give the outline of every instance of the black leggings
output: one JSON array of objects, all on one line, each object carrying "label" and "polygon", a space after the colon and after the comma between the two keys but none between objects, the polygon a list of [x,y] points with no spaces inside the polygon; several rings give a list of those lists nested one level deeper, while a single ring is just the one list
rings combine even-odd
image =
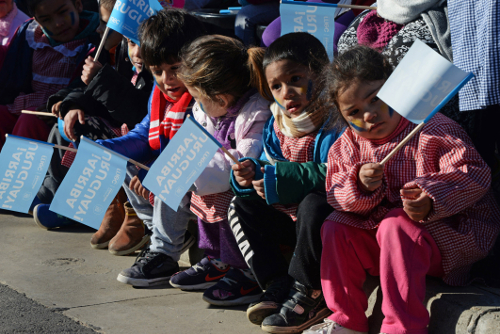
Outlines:
[{"label": "black leggings", "polygon": [[[263,289],[272,279],[288,274],[308,288],[321,289],[320,272],[320,265],[322,246],[320,232],[323,222],[334,209],[326,202],[326,194],[322,192],[312,192],[305,197],[298,207],[297,214],[297,221],[295,222],[286,214],[269,205],[263,200],[247,200],[236,197],[232,202],[229,211],[229,223],[244,257]],[[289,266],[280,249],[280,244],[291,246],[295,250]]]}]

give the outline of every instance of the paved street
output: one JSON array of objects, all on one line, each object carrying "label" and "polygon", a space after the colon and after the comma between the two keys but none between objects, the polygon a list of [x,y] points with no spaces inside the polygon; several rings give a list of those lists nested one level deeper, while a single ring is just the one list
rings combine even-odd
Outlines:
[{"label": "paved street", "polygon": [[[115,257],[106,250],[93,250],[89,243],[93,230],[83,226],[74,227],[53,231],[45,231],[35,225],[32,218],[15,216],[3,211],[0,215],[0,242],[2,249],[0,260],[0,283],[9,287],[0,286],[0,333],[42,333],[45,327],[47,333],[92,333],[91,328],[103,333],[234,333],[242,334],[263,333],[260,328],[251,324],[245,317],[245,307],[227,309],[211,306],[202,300],[200,292],[185,292],[164,285],[148,289],[136,289],[115,280],[119,272],[133,263],[134,257]],[[87,327],[81,326],[63,316],[73,319]],[[25,295],[17,295],[11,289]]]}]

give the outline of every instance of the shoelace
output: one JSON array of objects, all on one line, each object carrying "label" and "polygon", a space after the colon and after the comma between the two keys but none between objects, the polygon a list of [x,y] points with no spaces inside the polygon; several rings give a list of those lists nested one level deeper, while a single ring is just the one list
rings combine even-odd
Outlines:
[{"label": "shoelace", "polygon": [[[327,332],[324,331],[325,329],[328,330],[330,327],[332,330],[337,328],[338,324],[327,318],[326,318],[322,324],[319,324],[317,325],[318,327],[314,329],[315,331],[316,329],[317,333],[326,334],[331,333],[331,331],[327,331]],[[320,329],[321,331],[321,332],[319,331]]]}]

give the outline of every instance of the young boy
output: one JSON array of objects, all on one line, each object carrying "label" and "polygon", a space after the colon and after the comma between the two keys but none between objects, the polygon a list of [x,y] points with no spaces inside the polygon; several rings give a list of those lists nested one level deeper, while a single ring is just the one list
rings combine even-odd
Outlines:
[{"label": "young boy", "polygon": [[89,51],[93,47],[92,42],[98,37],[95,31],[98,25],[98,17],[96,13],[84,11],[81,0],[29,0],[28,5],[30,12],[35,17],[22,25],[11,42],[0,73],[0,116],[2,120],[0,127],[0,148],[3,144],[6,132],[21,136],[46,141],[50,128],[42,119],[32,115],[21,114],[21,110],[44,110],[48,97],[68,85],[75,76],[81,72],[81,65]]},{"label": "young boy", "polygon": [[[193,16],[180,9],[163,10],[152,16],[141,24],[141,52],[144,63],[153,74],[156,84],[151,95],[148,114],[141,123],[126,135],[116,139],[96,141],[100,144],[140,162],[149,162],[157,158],[181,125],[178,121],[183,120],[190,110],[194,102],[183,83],[177,79],[176,72],[180,64],[180,55],[181,48],[203,34],[205,30],[201,22]],[[132,267],[122,271],[117,278],[120,282],[137,286],[148,286],[154,283],[168,282],[170,276],[179,270],[178,263],[188,222],[194,216],[189,209],[189,197],[185,197],[177,212],[171,209],[158,198],[151,195],[141,184],[141,177],[144,171],[138,171],[135,166],[130,166],[124,188],[128,197],[139,218],[143,220],[152,231],[151,244],[147,249],[143,250]],[[112,241],[109,246],[110,249],[125,247]]]},{"label": "young boy", "polygon": [[[121,34],[115,33],[106,39],[101,60],[107,60],[109,51],[114,49],[115,68],[108,63],[103,66],[100,62],[95,62],[91,56],[87,58],[81,77],[81,85],[86,88],[65,89],[50,97],[47,108],[65,119],[65,129],[60,129],[55,125],[49,138],[50,142],[65,145],[69,144],[61,138],[60,131],[64,131],[67,137],[73,140],[78,140],[79,136],[83,135],[94,140],[114,138],[121,135],[120,126],[125,123],[130,129],[147,114],[147,104],[154,80],[148,71],[142,71],[142,60],[139,47],[129,39],[123,38]],[[70,165],[67,150],[54,155],[48,173],[37,195],[39,201],[33,211],[35,222],[40,226],[46,228],[62,227],[76,222],[56,214],[48,209],[55,193],[67,172]],[[96,248],[106,248],[110,240],[116,235],[126,218],[124,208],[126,197],[123,190],[109,206],[99,231],[91,238],[91,247]],[[101,23],[97,31],[102,35],[116,0],[102,0],[99,8]],[[136,228],[135,230],[140,236],[139,241],[144,237],[145,232],[141,221],[142,233]],[[133,216],[133,210],[128,210],[129,216]]]}]

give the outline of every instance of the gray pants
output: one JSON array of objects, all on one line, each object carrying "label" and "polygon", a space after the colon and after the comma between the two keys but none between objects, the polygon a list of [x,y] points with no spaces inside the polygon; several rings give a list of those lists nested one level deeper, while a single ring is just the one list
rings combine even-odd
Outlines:
[{"label": "gray pants", "polygon": [[153,207],[149,201],[138,195],[133,191],[129,189],[129,184],[131,179],[138,174],[137,168],[133,165],[129,165],[127,169],[127,174],[123,187],[131,204],[137,215],[152,232],[150,250],[153,252],[158,252],[163,253],[171,257],[177,262],[180,258],[180,251],[182,247],[189,220],[197,218],[190,210],[190,194],[185,195],[179,207],[177,213],[155,196]]}]

